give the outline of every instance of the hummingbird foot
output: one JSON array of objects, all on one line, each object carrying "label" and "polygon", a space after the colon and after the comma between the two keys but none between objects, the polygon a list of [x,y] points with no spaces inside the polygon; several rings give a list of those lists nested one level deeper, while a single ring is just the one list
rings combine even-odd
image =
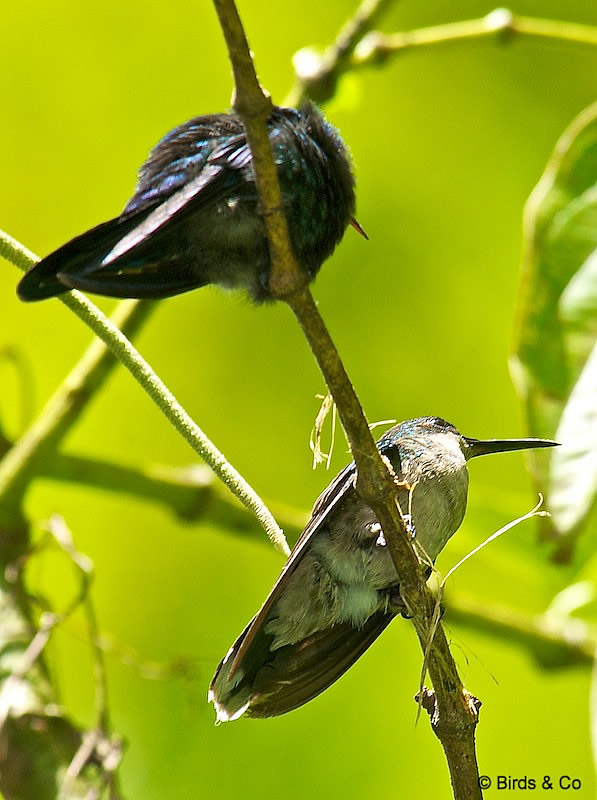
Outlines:
[{"label": "hummingbird foot", "polygon": [[388,598],[388,606],[394,613],[399,614],[406,619],[411,619],[413,615],[408,609],[406,603],[401,594],[400,585],[396,585],[391,591]]},{"label": "hummingbird foot", "polygon": [[414,522],[410,513],[402,515],[402,520],[404,524],[405,530],[412,540],[416,539],[416,531],[415,527]]}]

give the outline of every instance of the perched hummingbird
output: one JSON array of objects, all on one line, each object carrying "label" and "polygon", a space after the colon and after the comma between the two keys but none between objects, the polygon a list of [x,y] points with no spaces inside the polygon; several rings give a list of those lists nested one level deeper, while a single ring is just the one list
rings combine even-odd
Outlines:
[{"label": "perched hummingbird", "polygon": [[[217,114],[194,118],[171,131],[154,148],[140,170],[136,191],[120,215],[76,237],[37,263],[22,279],[17,290],[22,301],[40,300],[75,288],[114,297],[167,297],[212,283],[228,288],[247,289],[255,303],[271,299],[269,288],[270,261],[263,217],[260,212],[251,154],[241,120],[234,114]],[[299,262],[311,281],[340,240],[349,223],[365,235],[353,216],[355,208],[354,180],[349,154],[337,131],[327,122],[313,105],[307,104],[299,109],[274,107],[267,124],[273,149],[291,240]]]},{"label": "perched hummingbird", "polygon": [[[260,718],[279,715],[301,706],[329,687],[359,658],[397,614],[406,613],[395,569],[377,518],[355,491],[356,468],[352,462],[336,477],[315,503],[311,518],[266,601],[220,663],[211,684],[208,697],[215,707],[218,721],[231,721],[243,715]],[[554,441],[538,439],[482,440],[462,436],[454,426],[438,417],[421,417],[392,427],[378,442],[378,450],[390,461],[396,477],[398,503],[405,514],[409,512],[409,527],[431,564],[463,521],[467,501],[468,475],[466,461],[483,454],[556,445]]]}]

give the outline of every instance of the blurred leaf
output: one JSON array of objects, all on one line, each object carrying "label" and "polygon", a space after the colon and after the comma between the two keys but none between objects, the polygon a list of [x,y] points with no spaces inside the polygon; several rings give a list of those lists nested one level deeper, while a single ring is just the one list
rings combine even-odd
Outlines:
[{"label": "blurred leaf", "polygon": [[597,487],[597,346],[595,346],[576,384],[564,409],[556,437],[565,444],[553,454],[549,478],[550,509],[554,528],[560,534],[569,535],[577,531],[592,508]]},{"label": "blurred leaf", "polygon": [[561,137],[543,175],[527,204],[525,222],[526,249],[516,353],[512,364],[516,385],[525,405],[529,429],[537,436],[558,438],[565,446],[547,454],[530,454],[538,487],[543,491],[548,486],[547,503],[554,516],[546,522],[549,534],[562,537],[578,531],[592,506],[597,483],[597,460],[595,456],[595,423],[597,392],[597,360],[592,355],[597,336],[597,103],[579,115]]},{"label": "blurred leaf", "polygon": [[573,277],[563,293],[560,303],[560,308],[562,319],[571,324],[578,324],[581,329],[592,330],[593,334],[597,333],[597,249],[591,255],[579,270]]},{"label": "blurred leaf", "polygon": [[597,660],[595,660],[593,665],[592,682],[590,696],[590,701],[591,737],[594,763],[597,763]]}]

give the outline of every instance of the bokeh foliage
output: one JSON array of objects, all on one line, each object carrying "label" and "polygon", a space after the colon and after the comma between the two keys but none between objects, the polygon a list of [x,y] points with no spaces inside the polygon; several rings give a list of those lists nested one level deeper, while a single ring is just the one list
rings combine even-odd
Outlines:
[{"label": "bokeh foliage", "polygon": [[[526,434],[508,370],[520,268],[522,209],[563,130],[595,97],[597,53],[580,46],[517,38],[509,42],[473,41],[406,53],[382,68],[346,77],[327,112],[352,149],[359,179],[358,216],[370,237],[368,245],[350,230],[313,290],[371,420],[440,414],[474,437]],[[130,742],[121,772],[125,796],[149,798],[213,797],[379,797],[382,793],[446,795],[447,779],[442,755],[426,724],[413,725],[421,654],[408,623],[396,622],[344,679],[313,703],[281,719],[216,727],[204,695],[214,667],[264,597],[282,563],[263,537],[243,537],[219,523],[183,524],[161,506],[104,491],[44,479],[34,482],[26,508],[33,520],[60,511],[96,568],[94,596],[102,630],[109,634],[108,673],[113,726]],[[2,163],[0,225],[40,254],[119,210],[133,189],[135,169],[162,133],[190,116],[226,108],[232,91],[229,66],[210,2],[48,4],[38,0],[4,9]],[[164,302],[138,340],[140,349],[223,451],[265,497],[306,510],[332,475],[311,471],[308,437],[323,385],[300,333],[285,307],[256,310],[237,297],[208,289]],[[490,775],[577,775],[587,796],[595,789],[589,737],[589,669],[545,669],[523,649],[458,623],[450,628],[466,685],[484,701],[478,735],[481,772]],[[15,299],[16,270],[2,261],[0,345],[18,348],[33,374],[34,389],[15,379],[10,363],[0,363],[0,420],[7,435],[17,436],[24,407],[39,409],[89,341],[89,333],[57,301],[25,307]],[[503,538],[456,573],[447,596],[539,614],[571,580],[595,580],[596,564],[588,558],[557,567],[529,523]],[[119,370],[93,402],[63,451],[128,464],[188,464],[192,455],[126,374]],[[262,81],[280,103],[292,83],[291,55],[306,44],[327,44],[354,7],[347,0],[286,6],[277,18],[270,3],[254,0],[239,4]],[[438,562],[444,570],[496,528],[533,505],[534,495],[519,454],[472,463],[469,511],[462,529]],[[73,616],[57,633],[47,654],[64,703],[82,725],[93,724],[93,675],[82,614]],[[448,5],[432,0],[423,4],[397,3],[382,28],[393,31],[485,14],[492,7],[476,0]],[[48,550],[29,565],[29,587],[59,606],[77,590],[65,557]],[[516,11],[597,23],[593,1],[526,1]],[[169,680],[147,680],[157,661],[172,668]],[[331,470],[342,467],[347,459],[339,437]]]},{"label": "bokeh foliage", "polygon": [[535,434],[555,437],[564,445],[548,458],[532,457],[538,484],[549,489],[548,500],[552,515],[545,528],[558,541],[557,558],[569,559],[576,537],[582,533],[593,507],[597,484],[597,379],[595,350],[597,337],[597,104],[592,104],[575,119],[562,135],[542,177],[527,203],[525,232],[526,244],[518,341],[513,365],[517,386],[523,399],[529,425]]}]

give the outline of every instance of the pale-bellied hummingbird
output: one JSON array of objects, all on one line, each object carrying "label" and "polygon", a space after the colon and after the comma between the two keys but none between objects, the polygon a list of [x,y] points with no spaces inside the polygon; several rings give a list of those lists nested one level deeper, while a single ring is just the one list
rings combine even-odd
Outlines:
[{"label": "pale-bellied hummingbird", "polygon": [[[329,687],[359,658],[397,614],[405,613],[396,572],[377,518],[355,491],[356,468],[352,462],[337,476],[317,500],[308,523],[264,605],[241,634],[218,667],[211,684],[208,698],[215,706],[218,721],[232,721],[244,714],[250,717],[277,716],[301,706]],[[380,453],[390,461],[397,483],[397,500],[407,517],[408,527],[431,564],[463,521],[467,502],[468,482],[467,460],[480,455],[523,449],[555,446],[556,442],[540,439],[481,440],[462,436],[454,426],[438,417],[422,417],[398,424],[385,433],[377,444]]]},{"label": "pale-bellied hummingbird", "polygon": [[[17,290],[22,301],[40,300],[74,289],[116,297],[161,298],[214,283],[226,288],[245,289],[256,303],[272,299],[269,287],[270,259],[264,221],[258,200],[252,158],[242,122],[234,113],[199,116],[170,131],[154,148],[140,170],[136,191],[120,215],[79,235],[40,261],[22,279]],[[291,242],[299,263],[311,281],[326,258],[332,253],[350,223],[365,236],[355,219],[355,183],[348,151],[338,133],[311,103],[298,109],[274,107],[267,124],[281,189]]]}]

